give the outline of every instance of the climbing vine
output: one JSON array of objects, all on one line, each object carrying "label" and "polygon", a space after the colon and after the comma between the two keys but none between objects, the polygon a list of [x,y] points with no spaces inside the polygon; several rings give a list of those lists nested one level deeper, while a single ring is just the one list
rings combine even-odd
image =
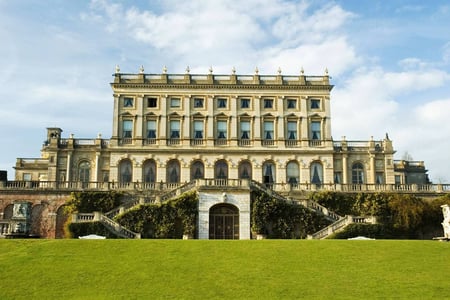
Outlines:
[{"label": "climbing vine", "polygon": [[196,230],[196,225],[198,213],[198,197],[196,192],[189,192],[183,194],[179,197],[160,204],[151,204],[141,205],[116,217],[116,221],[125,227],[135,232],[139,232],[143,238],[180,238],[184,235],[189,235],[194,237]]},{"label": "climbing vine", "polygon": [[67,213],[71,213],[75,212],[82,213],[91,213],[95,211],[106,212],[113,209],[121,204],[121,200],[124,195],[124,193],[116,191],[108,191],[104,192],[98,191],[83,191],[81,192],[72,192],[70,198],[66,204],[65,209]]},{"label": "climbing vine", "polygon": [[285,202],[272,197],[265,193],[254,191],[256,192],[252,192],[251,211],[251,228],[253,233],[265,235],[270,238],[290,239],[297,238],[306,238],[307,235],[315,232],[331,223],[322,216],[310,211],[302,206]]}]

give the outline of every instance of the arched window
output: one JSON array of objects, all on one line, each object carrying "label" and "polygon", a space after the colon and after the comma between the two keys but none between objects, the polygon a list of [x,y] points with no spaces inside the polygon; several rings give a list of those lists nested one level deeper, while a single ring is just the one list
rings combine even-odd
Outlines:
[{"label": "arched window", "polygon": [[191,166],[191,180],[199,179],[203,179],[204,177],[204,165],[202,161],[198,160],[196,161],[194,161]]},{"label": "arched window", "polygon": [[132,182],[132,164],[130,160],[126,159],[125,159],[121,161],[119,165],[119,181],[122,183],[128,183]]},{"label": "arched window", "polygon": [[358,162],[358,163],[353,164],[352,169],[352,183],[355,184],[363,184],[364,182],[364,169],[362,164]]},{"label": "arched window", "polygon": [[220,160],[215,163],[215,178],[218,179],[227,179],[228,177],[228,165],[226,161],[224,160]]},{"label": "arched window", "polygon": [[152,159],[148,160],[146,160],[143,165],[143,176],[142,176],[144,184],[145,183],[155,183],[156,181],[156,164],[154,160]]},{"label": "arched window", "polygon": [[168,183],[179,183],[180,181],[180,165],[178,160],[174,159],[168,162],[166,168],[166,179]]},{"label": "arched window", "polygon": [[288,183],[294,185],[299,183],[300,181],[300,177],[299,166],[297,162],[295,161],[291,161],[287,164],[286,169],[286,178]]},{"label": "arched window", "polygon": [[275,183],[276,179],[276,173],[275,164],[272,162],[265,162],[263,165],[263,171],[262,169],[263,178],[262,182],[268,186],[274,185],[272,184]]},{"label": "arched window", "polygon": [[241,161],[238,168],[239,175],[238,173],[239,179],[252,179],[252,167],[250,162],[248,161]]},{"label": "arched window", "polygon": [[319,162],[313,162],[311,165],[310,169],[311,183],[314,184],[318,185],[322,184],[323,180],[323,167],[321,163]]},{"label": "arched window", "polygon": [[79,163],[78,170],[78,180],[83,183],[88,183],[90,180],[90,171],[91,165],[90,167],[90,162],[86,161],[83,161]]}]

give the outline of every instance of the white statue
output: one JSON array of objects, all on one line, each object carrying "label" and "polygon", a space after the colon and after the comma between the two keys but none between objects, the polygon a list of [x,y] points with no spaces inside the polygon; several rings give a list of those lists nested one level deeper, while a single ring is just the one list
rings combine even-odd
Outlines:
[{"label": "white statue", "polygon": [[448,239],[450,239],[450,205],[446,204],[441,206],[442,208],[444,219],[442,223],[443,228],[444,232],[444,237]]}]

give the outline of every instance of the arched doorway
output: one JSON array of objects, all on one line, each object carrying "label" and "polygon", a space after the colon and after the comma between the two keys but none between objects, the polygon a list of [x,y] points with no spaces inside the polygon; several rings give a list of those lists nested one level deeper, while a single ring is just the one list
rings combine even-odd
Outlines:
[{"label": "arched doorway", "polygon": [[217,204],[210,208],[209,215],[209,239],[239,239],[239,211],[237,207],[231,204],[221,203],[222,204]]},{"label": "arched doorway", "polygon": [[121,161],[119,165],[119,179],[120,183],[131,183],[132,181],[132,172],[133,172],[132,168],[132,164],[130,160],[126,159],[125,159]]},{"label": "arched doorway", "polygon": [[199,179],[203,179],[204,177],[204,165],[202,161],[198,160],[196,161],[194,161],[191,166],[191,180]]}]

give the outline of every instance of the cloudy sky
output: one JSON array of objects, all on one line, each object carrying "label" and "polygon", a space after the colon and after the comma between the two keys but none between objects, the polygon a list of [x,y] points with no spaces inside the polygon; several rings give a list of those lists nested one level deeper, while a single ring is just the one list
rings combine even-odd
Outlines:
[{"label": "cloudy sky", "polygon": [[17,157],[39,157],[47,127],[61,127],[65,138],[72,132],[76,138],[95,138],[99,132],[108,139],[112,131],[112,92],[109,85],[116,63],[124,73],[136,73],[142,64],[146,73],[160,73],[164,65],[170,73],[183,73],[188,65],[193,73],[207,73],[211,65],[215,74],[230,74],[233,67],[241,74],[252,74],[256,66],[262,74],[275,74],[279,67],[285,75],[297,75],[303,67],[307,75],[322,75],[327,67],[335,87],[332,92],[332,133],[335,141],[344,136],[349,140],[383,139],[387,132],[397,150],[396,159],[402,159],[407,154],[415,160],[424,160],[433,182],[450,182],[450,44],[450,1],[350,0],[333,1],[317,0],[294,1],[282,0],[205,0],[129,1],[107,0],[77,1],[51,0],[0,0],[0,134],[1,142],[0,169],[7,170],[9,179],[14,177],[13,167]]}]

